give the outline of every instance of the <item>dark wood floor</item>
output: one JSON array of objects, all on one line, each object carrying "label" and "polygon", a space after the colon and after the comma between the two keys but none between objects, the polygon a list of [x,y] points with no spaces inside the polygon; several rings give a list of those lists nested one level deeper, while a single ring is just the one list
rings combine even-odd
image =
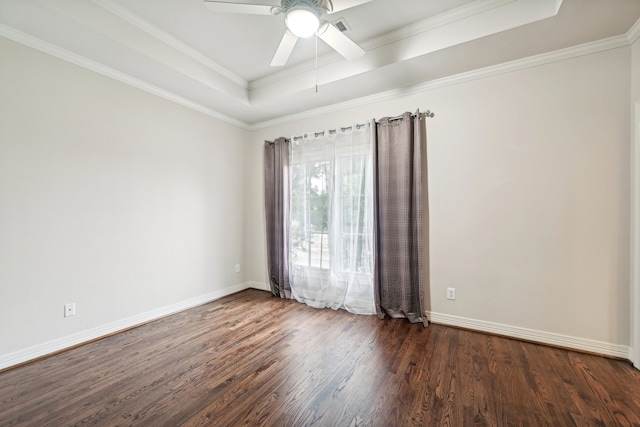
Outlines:
[{"label": "dark wood floor", "polygon": [[427,328],[399,320],[385,320],[326,309],[315,309],[290,301],[283,301],[265,292],[248,290],[67,352],[0,374],[0,426],[144,425],[153,426],[207,425],[334,426],[640,426],[640,373],[625,362],[436,325]]}]

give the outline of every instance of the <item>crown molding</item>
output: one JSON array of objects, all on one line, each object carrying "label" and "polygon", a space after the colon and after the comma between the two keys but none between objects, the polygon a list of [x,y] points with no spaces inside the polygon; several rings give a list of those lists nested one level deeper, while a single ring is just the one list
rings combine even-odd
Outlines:
[{"label": "crown molding", "polygon": [[[132,50],[144,58],[181,75],[180,79],[186,79],[192,83],[196,83],[223,95],[228,96],[244,105],[248,105],[248,94],[246,88],[230,80],[226,77],[165,42],[147,31],[154,31],[150,28],[143,29],[138,25],[145,25],[141,22],[131,23],[129,19],[136,21],[133,14],[123,17],[107,9],[94,1],[75,2],[63,1],[41,2],[43,7],[70,20],[79,25],[85,27],[98,37],[97,48],[104,46],[99,40],[104,38],[124,48]],[[122,70],[127,69],[125,64],[116,65],[112,62],[106,64]],[[154,81],[148,70],[141,78],[147,80]],[[118,64],[117,56],[112,59]],[[135,68],[138,62],[132,61]],[[174,39],[174,46],[178,43]]]},{"label": "crown molding", "polygon": [[629,30],[626,34],[629,43],[632,44],[640,37],[640,19],[635,22],[635,23]]},{"label": "crown molding", "polygon": [[344,110],[382,101],[395,99],[425,92],[439,88],[472,81],[547,64],[627,46],[631,43],[627,35],[622,35],[542,54],[500,64],[429,81],[413,86],[388,91],[340,103],[274,119],[250,125],[249,130],[254,131],[316,116]]},{"label": "crown molding", "polygon": [[5,24],[0,24],[0,36],[69,62],[84,68],[98,73],[147,92],[158,96],[175,103],[199,112],[245,130],[248,130],[248,124],[218,112],[214,110],[164,89],[158,87],[124,73],[105,66],[101,64],[61,48],[55,45],[25,33]]},{"label": "crown molding", "polygon": [[421,34],[421,33],[478,15],[499,7],[514,3],[521,0],[477,0],[477,1],[449,10],[432,17],[406,26],[366,41],[362,44],[365,50],[369,50]]},{"label": "crown molding", "polygon": [[208,68],[214,72],[223,76],[229,80],[245,89],[249,87],[249,82],[227,69],[213,61],[201,53],[183,43],[139,16],[115,3],[110,0],[90,0],[94,3],[111,13],[126,21],[164,43],[168,45]]},{"label": "crown molding", "polygon": [[[395,99],[440,88],[542,65],[630,45],[640,37],[640,20],[638,20],[625,35],[613,37],[597,41],[492,66],[425,82],[416,85],[384,92],[359,98],[352,100],[252,124],[248,124],[176,94],[90,60],[23,32],[5,24],[0,24],[0,36],[1,36],[106,76],[219,120],[244,130],[253,131],[267,128],[324,114],[331,113],[377,102]],[[498,2],[494,0],[494,4],[502,4],[505,0]],[[93,0],[101,3],[109,0]]]}]

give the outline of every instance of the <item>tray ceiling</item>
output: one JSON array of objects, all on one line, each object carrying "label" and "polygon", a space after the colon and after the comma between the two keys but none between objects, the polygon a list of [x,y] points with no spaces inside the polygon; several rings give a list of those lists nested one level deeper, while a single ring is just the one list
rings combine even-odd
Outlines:
[{"label": "tray ceiling", "polygon": [[[366,54],[358,60],[348,62],[319,40],[317,69],[315,55],[315,38],[300,39],[286,67],[275,68],[268,66],[284,31],[284,17],[219,14],[209,11],[202,0],[0,0],[0,35],[41,50],[242,127],[251,128],[285,116],[404,88],[472,70],[626,34],[640,17],[640,0],[387,0],[375,0],[331,16],[330,21],[343,20],[348,26],[347,35],[365,49]],[[272,4],[273,0],[253,1]]]}]

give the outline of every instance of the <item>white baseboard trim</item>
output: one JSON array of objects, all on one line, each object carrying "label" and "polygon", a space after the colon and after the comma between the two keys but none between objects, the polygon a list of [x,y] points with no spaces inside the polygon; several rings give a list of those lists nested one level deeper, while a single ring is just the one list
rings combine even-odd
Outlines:
[{"label": "white baseboard trim", "polygon": [[609,356],[621,358],[628,360],[630,355],[630,348],[626,346],[614,344],[593,340],[518,327],[468,318],[445,314],[432,312],[427,312],[427,316],[430,322],[444,325],[464,328],[535,342]]},{"label": "white baseboard trim", "polygon": [[271,291],[269,284],[260,282],[248,281],[250,282],[246,282],[247,286],[250,288],[267,291]]},{"label": "white baseboard trim", "polygon": [[188,309],[201,305],[249,288],[263,289],[255,287],[262,284],[255,282],[245,282],[220,289],[216,291],[143,313],[114,322],[34,346],[15,352],[0,356],[0,370],[17,365],[73,347],[121,331]]},{"label": "white baseboard trim", "polygon": [[[248,281],[221,289],[204,295],[186,300],[114,322],[4,355],[0,355],[0,370],[24,363],[51,354],[106,336],[182,311],[201,305],[249,288],[266,291],[270,291],[269,285],[261,282]],[[484,321],[434,312],[427,312],[428,321],[440,324],[458,327],[541,343],[631,360],[631,351],[630,347],[581,338]]]}]

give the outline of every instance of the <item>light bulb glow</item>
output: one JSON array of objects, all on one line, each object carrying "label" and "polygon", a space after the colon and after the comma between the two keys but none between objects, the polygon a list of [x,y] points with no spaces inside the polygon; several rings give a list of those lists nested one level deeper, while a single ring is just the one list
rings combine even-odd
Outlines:
[{"label": "light bulb glow", "polygon": [[295,8],[287,12],[285,20],[288,29],[296,36],[302,38],[307,38],[316,33],[319,27],[319,18],[311,11],[305,8]]}]

